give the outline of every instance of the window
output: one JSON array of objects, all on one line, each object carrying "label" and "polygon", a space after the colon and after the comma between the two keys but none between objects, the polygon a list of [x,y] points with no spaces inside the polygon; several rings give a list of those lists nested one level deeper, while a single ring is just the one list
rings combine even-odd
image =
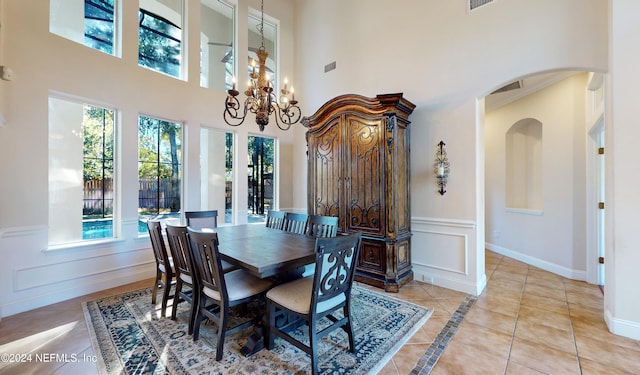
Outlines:
[{"label": "window", "polygon": [[253,136],[249,136],[248,141],[248,160],[250,164],[248,166],[248,203],[249,213],[248,222],[264,222],[266,213],[270,210],[274,208],[274,165],[275,139]]},{"label": "window", "polygon": [[224,220],[218,220],[227,223],[232,223],[233,189],[233,179],[234,175],[233,166],[233,133],[210,129],[202,128],[201,131],[200,144],[201,196],[201,210],[218,210],[220,217],[224,212]]},{"label": "window", "polygon": [[115,0],[86,0],[82,1],[56,0],[50,0],[50,32],[111,55],[116,55],[116,43]]},{"label": "window", "polygon": [[234,34],[234,8],[222,1],[213,1],[202,0],[201,5],[201,42],[200,81],[200,87],[222,89],[227,90],[232,88],[232,78],[234,75],[234,50],[233,46]]},{"label": "window", "polygon": [[139,233],[147,233],[145,222],[150,219],[164,219],[172,217],[179,217],[181,202],[182,148],[182,128],[181,124],[143,116],[139,116],[138,164],[139,186],[139,202],[138,206],[139,218]]},{"label": "window", "polygon": [[[277,82],[278,80],[276,76],[277,58],[277,28],[276,26],[265,21],[264,24],[264,46],[268,56],[265,63],[265,67],[271,81],[272,82]],[[253,73],[252,61],[255,61],[256,68],[258,65],[258,59],[257,52],[263,43],[260,33],[261,19],[250,15],[248,21],[249,27],[248,40],[249,49],[248,54],[249,58],[248,73]]]},{"label": "window", "polygon": [[49,100],[49,245],[57,245],[84,240],[114,237],[113,222],[115,193],[114,184],[114,110],[52,97]]},{"label": "window", "polygon": [[161,2],[156,0],[141,0],[139,14],[139,65],[177,78],[181,78],[182,42],[182,2],[178,0]]},{"label": "window", "polygon": [[114,0],[85,0],[84,13],[84,21],[85,45],[112,55],[114,51]]}]

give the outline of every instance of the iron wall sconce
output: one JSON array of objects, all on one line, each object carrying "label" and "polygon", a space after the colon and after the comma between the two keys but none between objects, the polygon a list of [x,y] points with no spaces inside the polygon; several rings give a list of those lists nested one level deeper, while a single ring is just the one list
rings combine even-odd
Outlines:
[{"label": "iron wall sconce", "polygon": [[446,187],[448,175],[450,171],[450,164],[448,160],[444,142],[440,141],[437,146],[435,163],[434,164],[434,171],[436,175],[437,179],[437,184],[439,188],[438,192],[442,195],[446,192],[445,187]]}]

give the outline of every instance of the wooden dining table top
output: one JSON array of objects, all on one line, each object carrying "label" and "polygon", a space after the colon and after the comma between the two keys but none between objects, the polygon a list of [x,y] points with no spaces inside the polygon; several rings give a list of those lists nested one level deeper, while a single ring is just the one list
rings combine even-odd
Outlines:
[{"label": "wooden dining table top", "polygon": [[315,262],[315,238],[304,235],[294,234],[277,229],[269,228],[262,224],[244,224],[246,225],[226,226],[209,229],[218,234],[219,246],[219,251],[223,260],[243,268],[260,278],[264,278],[281,275]]}]

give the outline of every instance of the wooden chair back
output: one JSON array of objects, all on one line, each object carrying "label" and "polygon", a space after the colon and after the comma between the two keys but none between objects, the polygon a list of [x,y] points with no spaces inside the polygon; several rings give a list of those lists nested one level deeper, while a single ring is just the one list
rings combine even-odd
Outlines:
[{"label": "wooden chair back", "polygon": [[192,279],[195,279],[194,266],[191,257],[191,253],[189,250],[189,245],[187,237],[187,226],[179,225],[173,225],[168,223],[166,228],[167,240],[173,260],[175,270],[178,277],[182,274],[187,276]]},{"label": "wooden chair back", "polygon": [[[354,278],[357,262],[361,236],[361,232],[357,232],[347,235],[329,238],[318,238],[316,241],[316,264],[314,278],[314,285],[312,294],[310,311],[313,319],[315,319],[314,314],[320,314],[324,315],[329,312],[334,311],[343,306],[349,303],[350,295]],[[327,311],[321,311],[321,303],[327,301],[344,297],[344,303],[333,306]]]},{"label": "wooden chair back", "polygon": [[147,223],[148,230],[152,247],[155,257],[158,268],[164,273],[168,273],[169,275],[173,275],[173,271],[168,253],[166,249],[165,243],[162,234],[162,229],[161,222],[156,220],[148,220]]},{"label": "wooden chair back", "polygon": [[188,227],[188,234],[191,253],[193,257],[196,270],[200,278],[201,287],[206,287],[220,294],[218,301],[228,301],[228,296],[221,259],[218,247],[219,243],[217,233],[213,232],[202,232]]},{"label": "wooden chair back", "polygon": [[300,234],[305,234],[307,229],[307,224],[308,216],[307,214],[295,213],[287,212],[284,221],[283,226],[283,230],[291,233]]},{"label": "wooden chair back", "polygon": [[186,222],[188,227],[199,230],[206,228],[217,228],[217,224],[218,210],[207,210],[205,211],[185,211],[185,216]]},{"label": "wooden chair back", "polygon": [[266,226],[270,228],[279,229],[283,229],[284,219],[285,221],[286,212],[282,211],[277,211],[269,210],[267,214],[266,222]]},{"label": "wooden chair back", "polygon": [[309,215],[308,222],[307,235],[314,237],[326,238],[327,237],[334,237],[337,235],[338,221],[338,217],[314,215]]}]

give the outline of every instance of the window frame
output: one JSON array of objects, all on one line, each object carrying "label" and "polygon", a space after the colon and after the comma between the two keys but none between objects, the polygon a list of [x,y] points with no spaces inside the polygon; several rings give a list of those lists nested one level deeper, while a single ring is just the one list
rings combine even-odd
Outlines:
[{"label": "window frame", "polygon": [[[141,211],[140,198],[140,190],[141,179],[140,174],[142,160],[140,153],[140,139],[141,141],[140,129],[141,119],[144,118],[155,120],[161,123],[163,122],[177,125],[180,130],[180,145],[175,151],[179,153],[178,160],[178,177],[179,181],[177,185],[179,189],[177,202],[179,206],[177,211],[168,211],[167,218],[179,218],[184,207],[184,194],[185,188],[184,167],[185,151],[184,144],[185,126],[184,122],[169,119],[144,113],[138,113],[137,161],[138,165],[137,168],[138,202],[137,207],[138,213],[137,217],[138,221],[138,235],[143,236],[148,234],[147,230],[141,230],[141,223],[153,217],[157,218],[162,215],[160,204],[160,189],[158,188],[158,192],[156,206],[157,211],[155,214],[143,215]],[[157,182],[157,187],[161,186],[161,174],[159,170],[162,164],[169,164],[161,162],[162,156],[160,150],[162,142],[162,133],[158,130],[156,147],[158,147],[156,160],[157,172],[156,176]],[[174,199],[176,197],[169,197]]]},{"label": "window frame", "polygon": [[[147,69],[178,79],[184,80],[185,76],[185,66],[184,66],[186,45],[184,28],[177,25],[166,17],[143,8],[139,5],[138,10],[138,66]],[[178,44],[179,53],[177,59],[176,74],[172,74],[171,69],[162,70],[154,66],[143,64],[143,59],[152,61],[157,59],[156,57],[143,55],[142,40],[142,35],[143,29]],[[163,23],[178,30],[180,35],[180,39],[163,31],[157,30],[143,24],[145,17],[150,17],[155,20]],[[184,8],[185,0],[181,0],[181,9],[180,18],[184,26],[184,18]],[[163,56],[168,60],[175,58],[171,56]],[[168,62],[157,61],[168,66]]]},{"label": "window frame", "polygon": [[[80,217],[80,222],[82,226],[91,219],[86,219],[84,205],[86,198],[85,162],[86,158],[85,139],[85,131],[84,126],[87,107],[99,108],[103,111],[109,111],[113,114],[112,133],[111,139],[112,157],[110,161],[112,166],[111,173],[112,185],[111,196],[111,236],[85,238],[85,229],[81,229],[81,238],[52,243],[49,235],[47,241],[47,251],[65,248],[90,246],[98,243],[120,241],[120,215],[119,211],[121,198],[119,192],[120,175],[119,160],[119,150],[118,146],[121,135],[119,129],[120,113],[117,108],[83,98],[51,92],[48,96],[49,107],[51,108],[51,99],[79,106],[82,110],[82,117],[81,130],[67,129],[73,136],[81,138],[82,146],[82,153],[79,161],[81,166],[79,171],[82,175],[82,190],[79,200],[82,211]],[[56,171],[52,169],[52,146],[51,142],[57,138],[64,137],[63,135],[52,133],[51,122],[55,120],[51,115],[50,108],[48,116],[48,149],[47,156],[49,160],[48,167],[48,180]],[[49,181],[47,207],[49,212],[47,220],[51,221],[51,201],[52,187]],[[56,221],[62,220],[63,215],[56,215]],[[104,157],[104,137],[101,151]]]}]

